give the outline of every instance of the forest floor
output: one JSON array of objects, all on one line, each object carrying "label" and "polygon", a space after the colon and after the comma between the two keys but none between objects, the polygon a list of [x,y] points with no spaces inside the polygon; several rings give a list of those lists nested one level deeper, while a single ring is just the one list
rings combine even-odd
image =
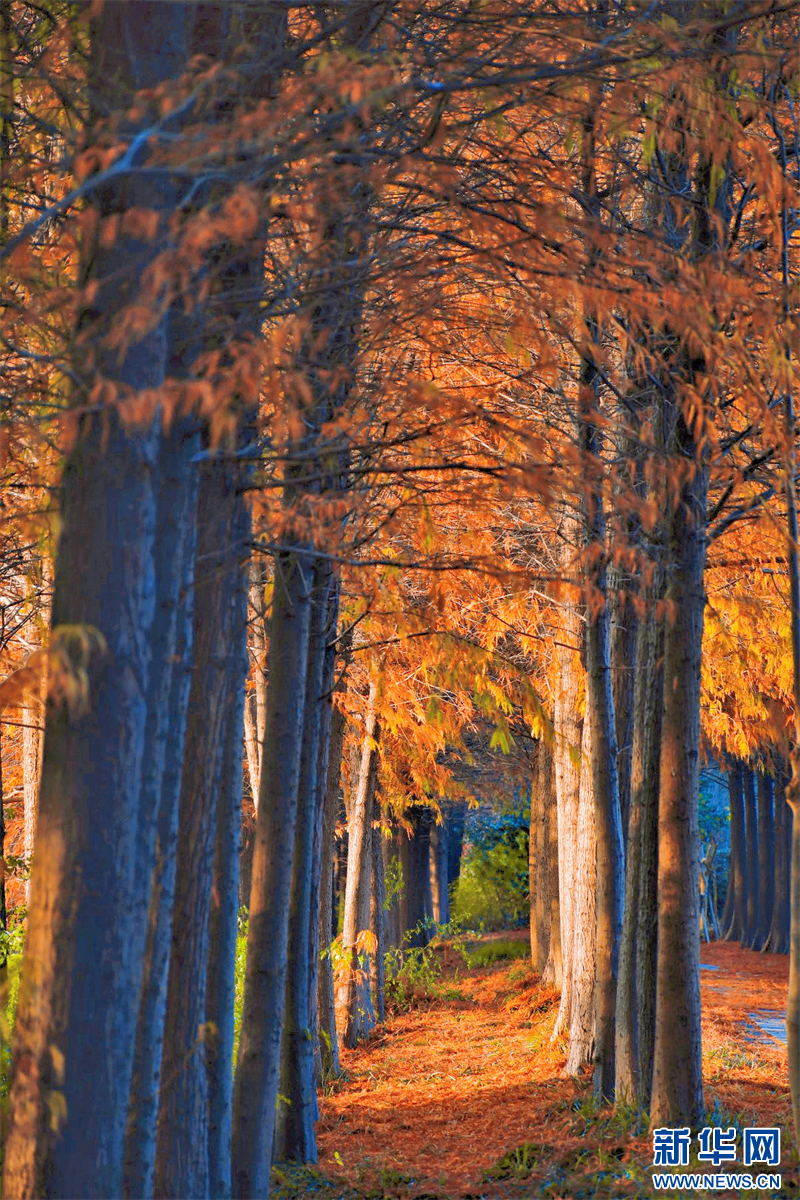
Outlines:
[{"label": "forest floor", "polygon": [[[358,1050],[343,1052],[343,1075],[320,1097],[319,1169],[276,1169],[273,1197],[368,1198],[483,1198],[700,1196],[703,1192],[654,1192],[652,1182],[652,1143],[641,1116],[632,1108],[603,1109],[593,1101],[588,1080],[564,1079],[565,1043],[550,1041],[559,1002],[556,993],[539,987],[524,958],[504,959],[471,968],[450,945],[438,949],[440,973],[404,1011],[395,1011]],[[751,1014],[772,1018],[785,1011],[788,976],[787,957],[757,954],[725,943],[702,946],[703,1055],[709,1123],[727,1126],[777,1126],[782,1130],[781,1193],[750,1191],[747,1196],[800,1196],[790,1108],[785,1044],[759,1030]],[[481,943],[514,952],[507,939],[526,940],[526,931],[483,937]],[[740,1158],[731,1171],[744,1170]],[[479,948],[478,959],[493,952]]]}]

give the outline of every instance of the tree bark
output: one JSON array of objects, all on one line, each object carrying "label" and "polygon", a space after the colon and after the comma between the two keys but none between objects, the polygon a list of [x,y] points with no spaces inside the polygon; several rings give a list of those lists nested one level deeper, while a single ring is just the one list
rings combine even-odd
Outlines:
[{"label": "tree bark", "polygon": [[667,548],[667,600],[674,617],[665,631],[663,707],[659,788],[658,899],[658,940],[654,1064],[651,1109],[652,1126],[699,1125],[704,1113],[703,1099],[699,969],[699,826],[698,806],[700,713],[700,683],[704,604],[705,522],[708,472],[682,414],[677,416],[676,447],[685,463],[692,464],[674,512],[670,515]]},{"label": "tree bark", "polygon": [[623,835],[627,843],[630,807],[632,748],[635,713],[634,706],[636,652],[638,641],[638,619],[630,596],[636,589],[636,583],[629,573],[610,568],[609,572],[611,661],[616,732],[620,806]]},{"label": "tree bark", "polygon": [[[612,688],[607,603],[589,622],[586,634],[587,660],[587,709],[591,732],[593,788],[596,811],[597,863],[597,923],[595,999],[596,1004],[594,1092],[597,1096],[609,1099],[614,1095],[614,1058],[616,995],[619,948],[622,931],[624,891],[624,857],[620,810],[616,736]],[[602,596],[606,592],[604,573],[601,569],[595,584]]]},{"label": "tree bark", "polygon": [[433,822],[430,832],[430,861],[433,919],[439,925],[447,925],[450,919],[448,865],[449,858],[448,827],[444,818],[439,822]]},{"label": "tree bark", "polygon": [[322,839],[320,927],[320,943],[324,956],[320,964],[318,980],[318,1005],[320,1037],[320,1052],[323,1076],[338,1076],[340,1069],[338,1042],[335,1015],[335,995],[332,958],[330,950],[333,933],[333,851],[335,819],[337,811],[346,720],[343,710],[337,706],[333,710]]},{"label": "tree bark", "polygon": [[207,973],[217,809],[223,787],[223,759],[230,706],[239,709],[233,686],[239,670],[245,626],[238,604],[240,563],[245,554],[243,531],[249,526],[239,469],[211,461],[202,468],[198,497],[192,680],[190,693],[180,805],[175,892],[160,1089],[161,1095],[156,1149],[155,1190],[160,1197],[205,1196],[209,1190],[208,1125],[208,1081],[204,1044],[207,1032]]},{"label": "tree bark", "polygon": [[277,1112],[273,1152],[275,1161],[316,1162],[314,1123],[317,1118],[315,1048],[317,930],[319,921],[319,856],[326,780],[320,777],[323,761],[326,773],[330,741],[330,694],[333,673],[328,646],[332,626],[335,633],[338,606],[329,566],[321,559],[315,564],[300,780],[299,786],[289,927],[288,965],[280,1092],[289,1100]]},{"label": "tree bark", "polygon": [[[99,418],[83,417],[62,480],[62,518],[52,618],[54,628],[83,626],[81,637],[64,629],[62,645],[73,671],[86,669],[86,703],[71,709],[48,702],[26,952],[16,1025],[10,1125],[6,1142],[3,1191],[10,1197],[77,1195],[88,1198],[122,1195],[126,1104],[132,1073],[137,990],[143,948],[132,918],[148,902],[136,894],[136,863],[152,651],[149,643],[156,598],[155,537],[159,435],[156,421],[148,429],[125,431],[113,410]],[[189,5],[132,4],[106,6],[92,17],[91,113],[127,113],[135,88],[154,85],[178,72],[185,61]],[[149,243],[123,235],[110,247],[94,246],[90,272],[98,287],[80,332],[85,358],[102,376],[135,390],[162,385],[166,363],[165,321],[148,331],[122,355],[103,347],[102,337],[116,317],[136,297],[142,272],[164,245],[164,222]],[[141,171],[136,178],[124,176],[94,195],[101,219],[135,205],[169,211],[174,197],[172,183],[145,180]]]},{"label": "tree bark", "polygon": [[[556,792],[559,857],[559,885],[563,975],[561,999],[553,1034],[553,1041],[570,1028],[573,992],[573,963],[577,825],[580,778],[581,723],[578,714],[578,699],[581,682],[580,654],[582,645],[582,625],[577,604],[564,587],[559,609],[560,617],[559,644],[557,651],[558,678],[554,709],[555,750],[553,755]],[[577,522],[573,516],[564,521],[562,560],[562,572],[568,578],[574,553],[573,539],[577,537]]]},{"label": "tree bark", "polygon": [[595,829],[596,811],[593,797],[591,716],[587,712],[582,733],[576,844],[572,885],[574,894],[573,921],[572,999],[568,1055],[565,1070],[568,1075],[577,1075],[583,1066],[592,1061],[594,1051],[596,1010],[595,994],[597,918],[597,846]]},{"label": "tree bark", "polygon": [[197,472],[190,463],[199,446],[199,433],[193,419],[176,425],[162,448],[161,477],[157,524],[158,627],[162,641],[160,677],[154,679],[148,706],[148,761],[145,772],[144,792],[146,820],[140,821],[138,870],[142,873],[142,896],[148,898],[146,913],[140,909],[137,919],[144,939],[133,1072],[127,1120],[125,1155],[125,1193],[127,1198],[148,1195],[152,1192],[159,1082],[174,897],[183,746],[185,742],[193,649],[193,586],[195,565]]},{"label": "tree bark", "polygon": [[759,927],[754,948],[762,951],[766,948],[769,938],[774,896],[775,857],[776,853],[772,779],[764,770],[759,770],[756,777],[757,791],[757,829],[758,841]]},{"label": "tree bark", "polygon": [[432,809],[417,804],[407,811],[406,817],[413,830],[410,837],[401,831],[399,837],[404,888],[400,900],[400,923],[403,942],[408,948],[421,948],[427,945],[431,938],[432,906],[429,865],[430,841],[430,830],[433,822]]},{"label": "tree bark", "polygon": [[728,888],[732,901],[729,925],[724,932],[725,939],[744,941],[746,926],[747,868],[747,845],[745,831],[744,799],[742,765],[740,761],[729,756],[727,772],[731,826],[731,845]]},{"label": "tree bark", "polygon": [[741,943],[743,948],[756,949],[760,924],[759,897],[759,852],[756,791],[754,771],[746,764],[741,764],[744,801],[745,852],[746,872],[745,909],[745,927]]},{"label": "tree bark", "polygon": [[464,802],[450,803],[448,814],[446,818],[447,836],[447,870],[448,896],[453,887],[458,881],[460,874],[464,832],[466,817],[466,806]]},{"label": "tree bark", "polygon": [[[371,844],[370,929],[374,947],[370,960],[370,981],[373,1011],[378,1022],[385,1021],[385,962],[384,957],[386,949],[384,900],[385,896],[382,844],[383,837],[380,826],[373,826]],[[376,804],[374,816],[379,816]]]},{"label": "tree bark", "polygon": [[791,818],[791,811],[785,802],[780,771],[773,783],[774,805],[775,856],[773,900],[769,938],[765,948],[774,953],[788,954],[789,950],[789,928],[788,915],[791,838],[787,833],[787,827]]},{"label": "tree bark", "polygon": [[646,610],[638,623],[633,707],[635,716],[632,739],[629,823],[624,924],[621,944],[616,1021],[616,1095],[648,1107],[651,1086],[654,1027],[657,920],[657,857],[659,757],[663,686],[661,659],[663,644],[663,621],[655,611],[663,589],[659,568],[652,585],[645,593]]},{"label": "tree bark", "polygon": [[241,1198],[268,1196],[278,1084],[288,956],[288,935],[293,853],[301,762],[311,614],[311,574],[305,558],[288,550],[277,553],[268,657],[269,687],[263,762],[254,852],[243,1010],[238,1061],[234,1082],[232,1152],[234,1197]]},{"label": "tree bark", "polygon": [[562,987],[563,969],[561,942],[559,877],[559,855],[557,817],[552,754],[550,748],[545,742],[540,742],[539,776],[541,788],[546,798],[547,832],[547,843],[546,847],[548,880],[548,937],[549,945],[548,956],[543,968],[541,978],[543,985],[558,989]]},{"label": "tree bark", "polygon": [[369,977],[365,967],[366,959],[358,935],[369,930],[369,875],[371,868],[371,800],[373,765],[376,754],[377,722],[377,686],[373,682],[370,687],[360,765],[351,810],[348,834],[348,854],[342,944],[343,960],[346,964],[338,989],[337,1006],[343,1044],[351,1049],[366,1031],[366,997],[369,987]]},{"label": "tree bark", "polygon": [[[395,949],[401,946],[403,933],[401,925],[401,895],[394,895],[386,913],[386,920],[385,924],[387,947]],[[395,869],[402,863],[402,858],[399,839],[404,834],[398,834],[397,828],[393,828],[390,838],[381,840],[381,848],[383,859],[384,884],[391,867]]]},{"label": "tree bark", "polygon": [[245,738],[251,793],[256,809],[260,792],[260,778],[265,730],[267,695],[266,652],[265,572],[263,562],[259,556],[254,556],[251,562],[248,594],[251,666],[254,686],[247,698],[245,712]]},{"label": "tree bark", "polygon": [[536,753],[531,790],[529,830],[529,860],[530,926],[531,964],[534,971],[541,977],[548,955],[550,946],[549,911],[549,866],[548,797],[543,786],[543,743],[536,743]]},{"label": "tree bark", "polygon": [[242,781],[242,732],[247,672],[247,598],[245,574],[246,547],[250,534],[250,513],[241,502],[237,503],[239,560],[225,581],[230,585],[229,667],[227,683],[227,715],[222,752],[220,780],[216,808],[216,832],[211,899],[206,1016],[208,1035],[206,1039],[206,1065],[208,1096],[208,1161],[209,1195],[212,1200],[229,1200],[231,1193],[231,1136],[236,944],[238,929],[239,869]]}]

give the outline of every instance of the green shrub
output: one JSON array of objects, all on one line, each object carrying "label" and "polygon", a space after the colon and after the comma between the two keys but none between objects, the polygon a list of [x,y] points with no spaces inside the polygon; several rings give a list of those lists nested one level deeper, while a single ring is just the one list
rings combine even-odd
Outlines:
[{"label": "green shrub", "polygon": [[527,918],[529,908],[528,835],[525,829],[513,829],[505,837],[490,847],[473,846],[462,865],[459,879],[454,888],[452,907],[453,917],[465,928],[474,929],[497,930],[520,924]]},{"label": "green shrub", "polygon": [[20,980],[20,972],[22,961],[22,952],[9,954],[7,961],[7,992],[4,1012],[0,1013],[0,1100],[6,1100],[10,1086],[11,1044],[15,1020]]},{"label": "green shrub", "polygon": [[239,911],[238,918],[238,931],[236,944],[235,965],[234,1025],[234,1043],[233,1056],[234,1068],[237,1058],[243,1006],[248,924],[248,910],[243,906]]},{"label": "green shrub", "polygon": [[[403,946],[388,950],[384,955],[385,973],[385,991],[387,1007],[407,1011],[414,1003],[435,998],[447,998],[445,992],[454,990],[443,987],[442,979],[443,968],[441,956],[435,952],[445,939],[450,940],[451,947],[467,958],[459,924],[455,920],[446,925],[434,925],[431,941],[425,947],[409,947],[408,942],[420,932],[419,926],[405,934]],[[456,971],[451,979],[456,983],[458,976]]]}]

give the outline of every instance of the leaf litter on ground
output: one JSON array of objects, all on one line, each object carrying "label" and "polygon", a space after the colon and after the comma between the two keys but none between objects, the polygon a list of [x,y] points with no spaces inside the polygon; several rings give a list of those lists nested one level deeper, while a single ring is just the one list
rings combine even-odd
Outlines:
[{"label": "leaf litter on ground", "polygon": [[[378,1200],[382,1198],[455,1200],[536,1197],[649,1197],[657,1195],[652,1186],[652,1145],[645,1118],[631,1106],[602,1107],[593,1100],[588,1070],[580,1080],[565,1078],[566,1045],[550,1040],[558,1007],[558,993],[541,985],[523,958],[472,956],[487,965],[465,969],[463,957],[443,946],[441,986],[406,1011],[396,1012],[358,1049],[342,1052],[343,1075],[320,1097],[319,1168],[284,1168],[272,1191],[279,1200],[311,1196],[335,1200]],[[701,971],[706,1102],[712,1123],[781,1127],[783,1196],[800,1195],[791,1114],[785,1046],[776,1039],[755,1036],[751,1013],[785,1011],[789,959],[740,949],[735,943],[703,945],[700,958],[714,970]],[[482,937],[481,945],[496,939],[526,941],[526,930]]]}]

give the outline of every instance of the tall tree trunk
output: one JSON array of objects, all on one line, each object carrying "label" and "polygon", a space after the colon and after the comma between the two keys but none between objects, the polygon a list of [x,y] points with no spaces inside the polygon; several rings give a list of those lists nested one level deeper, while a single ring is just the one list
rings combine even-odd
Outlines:
[{"label": "tall tree trunk", "polygon": [[561,989],[563,976],[560,917],[559,872],[559,852],[555,786],[551,748],[543,740],[540,744],[539,774],[540,786],[546,798],[547,834],[546,852],[548,877],[548,931],[549,951],[541,975],[543,985]]},{"label": "tall tree trunk", "polygon": [[148,705],[148,760],[145,771],[143,817],[140,822],[138,871],[142,873],[142,895],[148,899],[147,909],[136,916],[144,939],[133,1071],[127,1120],[125,1156],[125,1195],[129,1197],[148,1195],[152,1192],[158,1095],[175,884],[179,805],[182,774],[182,749],[185,744],[193,646],[193,587],[195,563],[197,471],[190,463],[199,445],[199,433],[193,419],[176,425],[162,447],[157,525],[156,561],[158,594],[156,629],[162,642],[160,675],[154,678]]},{"label": "tall tree trunk", "polygon": [[638,619],[630,596],[636,589],[636,583],[629,573],[609,568],[611,662],[616,730],[620,807],[623,835],[627,842],[629,827],[632,745],[633,740],[636,649],[638,641]]},{"label": "tall tree trunk", "polygon": [[156,1150],[155,1191],[161,1197],[205,1196],[209,1190],[208,1131],[208,1081],[204,1043],[207,1031],[207,971],[217,810],[223,788],[223,762],[230,706],[239,707],[233,689],[243,651],[244,615],[237,603],[240,589],[240,564],[245,554],[242,534],[248,522],[239,470],[213,461],[203,466],[198,497],[193,648],[194,652],[180,804],[175,891],[160,1090],[161,1096]]},{"label": "tall tree trunk", "polygon": [[543,786],[543,742],[536,743],[531,795],[529,830],[529,894],[531,962],[533,970],[541,977],[549,952],[549,922],[548,803],[549,799]]},{"label": "tall tree trunk", "polygon": [[[790,597],[790,626],[793,672],[794,727],[790,745],[790,775],[784,792],[791,814],[790,886],[789,901],[790,943],[790,968],[787,1007],[787,1052],[795,1141],[800,1143],[800,531],[798,519],[798,453],[794,399],[791,387],[787,386],[784,397],[785,441],[785,472],[784,483],[787,513],[787,556]],[[784,328],[788,330],[788,319],[790,314],[789,221],[788,206],[784,204],[781,215],[782,233],[781,255]],[[785,135],[775,120],[773,128],[778,140],[783,171],[787,173],[788,151]],[[791,362],[791,347],[787,336],[785,347],[787,369]]]},{"label": "tall tree trunk", "polygon": [[[401,920],[402,898],[401,894],[394,894],[387,910],[385,927],[386,931],[387,948],[395,949],[401,946],[403,935]],[[400,839],[405,834],[399,833],[394,827],[390,838],[381,840],[381,846],[383,861],[384,883],[390,870],[394,873],[401,866],[402,858]]]},{"label": "tall tree trunk", "polygon": [[789,952],[789,924],[788,920],[789,876],[791,845],[791,837],[787,835],[787,826],[791,819],[791,812],[786,803],[782,775],[778,772],[773,784],[774,805],[775,857],[773,900],[769,938],[765,948],[772,952],[785,954]]},{"label": "tall tree trunk", "polygon": [[646,1108],[650,1094],[654,1029],[656,944],[657,928],[657,855],[659,754],[663,683],[661,664],[663,622],[655,611],[662,594],[658,576],[645,596],[646,610],[638,622],[633,709],[635,713],[631,757],[631,782],[624,924],[621,944],[616,1021],[616,1096],[635,1099]]},{"label": "tall tree trunk", "polygon": [[236,944],[238,929],[239,869],[242,781],[242,737],[245,684],[248,672],[246,619],[247,599],[245,573],[246,547],[250,534],[250,513],[241,503],[237,504],[239,560],[226,578],[231,590],[230,643],[225,726],[219,787],[216,806],[216,829],[211,900],[206,1011],[206,1063],[208,1098],[208,1161],[209,1195],[212,1200],[229,1200],[231,1193],[231,1138]]},{"label": "tall tree trunk", "polygon": [[[156,422],[143,431],[123,430],[114,411],[102,419],[83,418],[62,481],[62,517],[52,621],[73,670],[85,670],[87,697],[80,711],[48,702],[26,952],[16,1025],[10,1125],[6,1142],[3,1191],[10,1197],[77,1195],[84,1197],[122,1196],[126,1104],[132,1072],[137,990],[143,947],[132,917],[147,901],[136,894],[137,837],[146,749],[147,699],[152,660],[149,636],[155,613],[155,530],[159,434]],[[93,114],[126,113],[137,87],[152,86],[178,72],[185,62],[189,6],[136,3],[106,6],[93,15],[90,99]],[[101,342],[108,327],[137,294],[142,272],[164,246],[164,222],[155,240],[144,243],[124,234],[110,247],[94,246],[90,272],[98,287],[79,336],[92,351],[97,372],[135,391],[162,385],[167,357],[164,321],[131,345],[122,359]],[[95,197],[101,219],[132,206],[172,210],[173,184],[147,182],[142,174],[122,177]],[[80,638],[66,628],[87,630]]]},{"label": "tall tree trunk", "polygon": [[444,819],[440,823],[436,822],[431,826],[430,837],[430,863],[433,916],[434,921],[439,925],[448,925],[450,918],[449,904],[448,855],[448,827]]},{"label": "tall tree trunk", "polygon": [[659,809],[661,734],[663,715],[664,676],[663,671],[664,617],[657,612],[664,589],[664,575],[659,565],[654,585],[652,627],[648,635],[647,652],[650,664],[645,678],[646,696],[642,713],[641,786],[641,851],[639,871],[639,890],[635,956],[638,1048],[639,1104],[642,1109],[649,1108],[652,1085],[655,1041],[658,921]]},{"label": "tall tree trunk", "polygon": [[[384,955],[386,950],[384,901],[385,894],[382,845],[383,836],[379,826],[374,826],[372,832],[371,877],[370,892],[370,931],[372,935],[373,949],[370,959],[370,982],[373,1008],[377,1022],[385,1021],[385,964]],[[376,805],[375,817],[379,816]]]},{"label": "tall tree trunk", "polygon": [[266,632],[265,589],[266,585],[264,561],[257,555],[251,559],[248,595],[251,666],[254,684],[253,691],[247,698],[245,713],[245,741],[252,798],[257,809],[260,790],[260,778],[266,717],[267,691],[266,656],[267,645]]},{"label": "tall tree trunk", "polygon": [[728,891],[732,898],[730,921],[724,933],[726,940],[744,940],[746,927],[747,880],[747,845],[745,831],[743,776],[743,769],[741,761],[728,755],[727,770],[731,827],[731,844],[728,887]]},{"label": "tall tree trunk", "polygon": [[[611,678],[607,604],[588,623],[586,634],[587,658],[587,709],[591,732],[593,788],[596,812],[597,864],[597,923],[595,999],[596,1005],[594,1090],[596,1095],[608,1099],[613,1097],[616,994],[619,948],[622,933],[624,890],[624,857],[619,800],[616,735]],[[601,577],[596,583],[601,593],[605,593],[605,579]]]},{"label": "tall tree trunk", "polygon": [[287,988],[284,1023],[280,1090],[289,1102],[281,1105],[276,1117],[273,1156],[277,1161],[297,1160],[304,1162],[316,1162],[314,1123],[316,1119],[315,1012],[311,1006],[312,995],[316,999],[311,977],[316,980],[314,959],[318,942],[313,932],[319,921],[318,859],[326,782],[319,777],[323,759],[326,772],[330,732],[330,691],[333,673],[327,646],[332,625],[335,633],[337,606],[330,569],[322,558],[315,564],[305,706],[305,713],[295,841],[289,929]]},{"label": "tall tree trunk", "polygon": [[233,1195],[241,1200],[268,1195],[278,1083],[288,955],[288,934],[293,855],[303,734],[311,613],[311,574],[305,558],[288,550],[277,553],[268,656],[269,691],[255,844],[239,1056],[234,1081],[232,1150]]},{"label": "tall tree trunk", "polygon": [[769,938],[771,917],[773,909],[776,843],[775,842],[775,827],[773,811],[773,797],[772,778],[763,770],[758,770],[757,776],[758,875],[759,893],[759,927],[754,949],[765,950]]},{"label": "tall tree trunk", "polygon": [[[577,825],[579,804],[581,725],[578,713],[578,700],[581,683],[582,624],[577,604],[565,586],[559,603],[560,625],[557,659],[558,680],[554,708],[554,730],[555,734],[554,767],[556,790],[559,858],[559,883],[563,976],[561,999],[553,1034],[554,1040],[570,1028],[573,992],[573,963]],[[569,515],[564,519],[562,534],[562,573],[567,579],[572,568],[577,527],[577,519]]]},{"label": "tall tree trunk", "polygon": [[330,950],[333,933],[333,851],[335,819],[337,811],[346,720],[343,710],[337,706],[333,709],[322,838],[320,928],[320,944],[324,956],[319,967],[317,1002],[319,1018],[321,1064],[324,1076],[337,1076],[340,1071],[338,1040],[335,1016],[335,995],[332,958]]},{"label": "tall tree trunk", "polygon": [[664,681],[659,790],[658,895],[658,935],[655,1040],[651,1116],[652,1125],[698,1125],[703,1115],[699,966],[699,820],[698,813],[701,661],[703,628],[707,480],[708,472],[682,414],[677,417],[676,448],[689,469],[675,511],[670,515],[667,548],[667,607],[674,615],[664,634]]},{"label": "tall tree trunk", "polygon": [[565,1069],[568,1074],[577,1075],[582,1067],[592,1060],[594,1051],[596,1010],[595,995],[597,917],[597,846],[595,829],[596,809],[594,802],[592,775],[591,716],[587,712],[582,732],[577,834],[574,864],[575,873],[571,884],[574,894],[573,921],[572,1001],[569,1034],[569,1050]]},{"label": "tall tree trunk", "polygon": [[410,948],[421,948],[427,945],[431,937],[432,905],[429,865],[430,841],[430,831],[433,821],[432,810],[426,806],[415,805],[407,811],[406,817],[413,830],[410,837],[400,832],[399,839],[404,888],[400,902],[400,922],[404,944]]},{"label": "tall tree trunk", "polygon": [[[328,829],[328,797],[330,793],[329,773],[333,772],[334,802],[338,797],[342,750],[336,710],[333,703],[334,692],[344,690],[346,671],[350,661],[351,632],[347,631],[341,639],[337,638],[340,582],[337,576],[329,570],[328,622],[324,631],[325,655],[320,710],[321,729],[318,748],[319,760],[316,785],[318,791],[311,877],[312,883],[309,911],[310,928],[309,989],[308,999],[314,1068],[313,1101],[318,1116],[316,1089],[323,1081],[323,1064],[321,1052],[319,999],[321,994],[322,950],[326,951],[325,962],[331,971],[331,991],[332,987],[332,965],[329,951],[331,938],[332,828]],[[327,928],[322,925],[322,907],[327,909]],[[342,662],[342,669],[337,682],[336,669],[339,657]],[[323,905],[323,889],[328,893],[328,903]],[[333,1017],[335,1031],[335,1011]]]},{"label": "tall tree trunk", "polygon": [[741,943],[743,948],[756,948],[760,923],[759,900],[759,852],[755,774],[748,764],[742,764],[742,774],[744,802],[746,860],[746,892],[745,927]]},{"label": "tall tree trunk", "polygon": [[458,881],[460,874],[464,832],[466,817],[466,806],[464,802],[450,803],[446,818],[447,834],[447,872],[448,894]]},{"label": "tall tree trunk", "polygon": [[371,869],[371,800],[373,765],[376,754],[377,722],[377,686],[373,682],[370,687],[360,765],[351,810],[348,834],[348,855],[342,945],[344,967],[342,980],[338,988],[337,1007],[344,1046],[353,1047],[364,1030],[365,993],[369,986],[368,973],[365,980],[363,941],[359,945],[359,935],[369,930],[369,873]]}]

